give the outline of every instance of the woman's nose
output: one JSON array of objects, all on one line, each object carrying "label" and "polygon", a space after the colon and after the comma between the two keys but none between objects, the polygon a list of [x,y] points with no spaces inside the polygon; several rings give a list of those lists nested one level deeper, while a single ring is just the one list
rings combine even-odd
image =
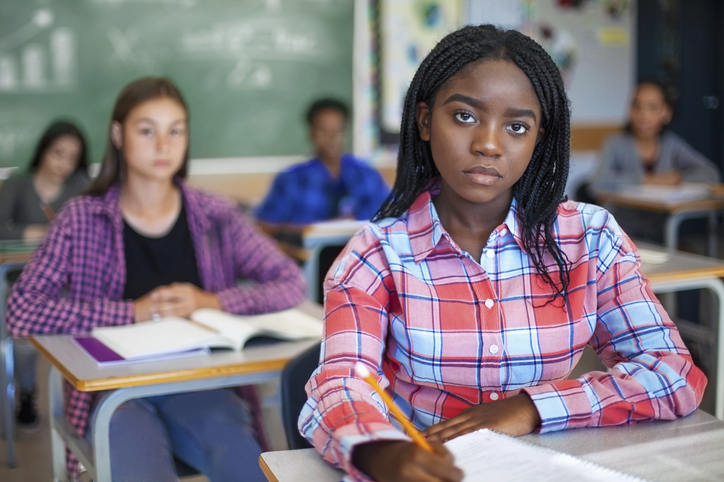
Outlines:
[{"label": "woman's nose", "polygon": [[473,153],[479,153],[487,157],[497,157],[503,155],[503,149],[501,135],[496,129],[490,126],[485,126],[481,125],[476,130],[471,149]]}]

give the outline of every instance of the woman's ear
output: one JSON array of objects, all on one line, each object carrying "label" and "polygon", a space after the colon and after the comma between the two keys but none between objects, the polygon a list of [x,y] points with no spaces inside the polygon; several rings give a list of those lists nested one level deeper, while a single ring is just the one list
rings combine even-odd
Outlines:
[{"label": "woman's ear", "polygon": [[418,102],[416,106],[415,112],[415,116],[418,128],[420,134],[420,138],[425,141],[430,141],[430,109],[428,105],[424,102]]},{"label": "woman's ear", "polygon": [[110,133],[112,142],[115,148],[121,151],[123,146],[122,137],[122,128],[121,124],[117,121],[113,121],[111,125],[111,129]]},{"label": "woman's ear", "polygon": [[539,128],[536,139],[536,147],[543,138],[545,133],[545,129],[541,127],[542,128]]}]

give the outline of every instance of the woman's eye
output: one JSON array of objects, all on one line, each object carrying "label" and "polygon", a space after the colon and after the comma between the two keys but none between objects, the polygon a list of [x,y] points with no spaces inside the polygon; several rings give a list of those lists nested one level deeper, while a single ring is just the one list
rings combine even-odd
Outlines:
[{"label": "woman's eye", "polygon": [[471,123],[475,122],[475,118],[470,114],[465,112],[459,112],[455,114],[455,118],[459,121],[463,123]]},{"label": "woman's eye", "polygon": [[179,137],[179,136],[183,135],[184,131],[183,129],[174,129],[171,131],[171,135],[175,137]]},{"label": "woman's eye", "polygon": [[510,126],[510,130],[516,134],[523,134],[527,131],[527,127],[523,124],[519,123],[515,123]]},{"label": "woman's eye", "polygon": [[153,130],[150,128],[142,128],[140,131],[141,134],[145,136],[149,136],[153,134]]}]

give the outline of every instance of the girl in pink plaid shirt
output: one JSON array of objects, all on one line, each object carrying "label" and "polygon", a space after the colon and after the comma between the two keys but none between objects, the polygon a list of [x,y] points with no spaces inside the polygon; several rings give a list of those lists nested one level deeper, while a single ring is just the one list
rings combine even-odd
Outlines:
[{"label": "girl in pink plaid shirt", "polygon": [[[109,131],[109,142],[99,175],[87,193],[70,202],[61,212],[15,286],[9,302],[8,322],[12,336],[25,337],[34,333],[84,333],[95,327],[139,323],[163,316],[187,316],[197,308],[208,307],[245,315],[280,310],[299,304],[305,295],[302,271],[247,219],[234,205],[216,196],[189,188],[184,182],[188,164],[188,111],[179,90],[167,79],[145,78],[125,86],[116,102]],[[110,423],[111,468],[114,481],[177,481],[173,459],[174,455],[215,481],[265,480],[257,461],[260,454],[258,424],[241,398],[231,390],[223,389],[177,394],[128,401],[117,410]],[[68,388],[65,403],[66,415],[80,433],[90,437],[88,422],[97,398]],[[256,411],[253,391],[246,390],[247,399]],[[240,278],[250,279],[254,284],[237,285]],[[76,464],[69,460],[70,470],[77,476]]]}]

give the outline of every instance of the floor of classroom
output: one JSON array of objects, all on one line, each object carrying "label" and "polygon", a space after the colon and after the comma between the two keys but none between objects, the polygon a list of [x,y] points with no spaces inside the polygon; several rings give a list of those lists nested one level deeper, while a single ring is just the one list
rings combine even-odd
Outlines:
[{"label": "floor of classroom", "polygon": [[[34,433],[18,429],[15,440],[17,468],[7,468],[6,447],[6,440],[0,440],[0,482],[21,482],[52,481],[50,434],[48,419],[47,379],[48,363],[41,359],[38,369],[38,382],[39,392],[37,401],[41,419],[39,428]],[[275,450],[281,450],[286,448],[279,410],[273,408],[265,410],[265,421],[269,434],[270,442]],[[593,370],[600,369],[601,364],[592,350],[587,349],[583,357],[572,373],[572,377]],[[682,238],[682,243],[693,251],[701,253],[705,252],[706,236],[690,235]],[[708,387],[700,408],[709,413],[713,413],[714,406],[712,390]],[[718,258],[724,259],[724,226],[721,226],[719,234]],[[207,482],[207,478],[202,476],[184,477],[182,482]],[[276,387],[268,386],[265,391],[272,392]],[[90,478],[84,477],[82,482],[88,482]]]}]

